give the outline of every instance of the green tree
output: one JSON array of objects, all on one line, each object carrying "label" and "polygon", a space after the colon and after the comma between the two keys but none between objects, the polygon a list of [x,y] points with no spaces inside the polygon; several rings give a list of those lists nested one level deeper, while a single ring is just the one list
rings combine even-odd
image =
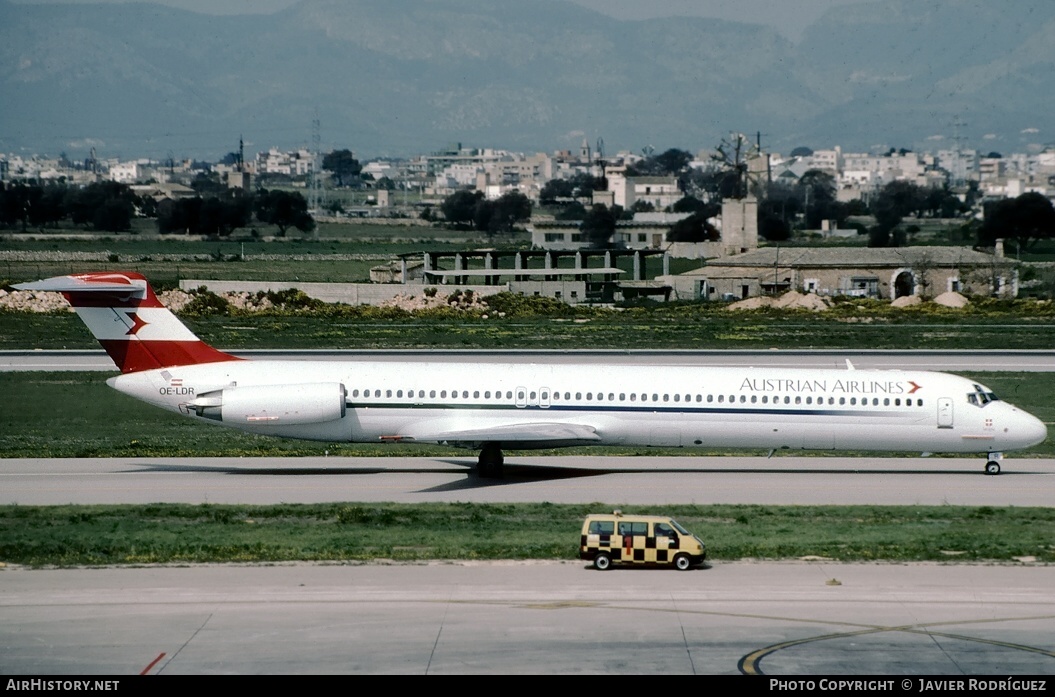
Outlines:
[{"label": "green tree", "polygon": [[540,192],[540,202],[544,205],[553,205],[559,199],[571,199],[574,195],[575,185],[570,179],[551,179],[544,184]]},{"label": "green tree", "polygon": [[202,202],[200,197],[174,200],[168,199],[159,202],[157,209],[157,226],[160,234],[196,234],[198,215]]},{"label": "green tree", "polygon": [[959,217],[967,208],[963,202],[955,195],[951,193],[947,193],[942,199],[939,205],[938,211],[938,215],[943,218],[950,218]]},{"label": "green tree", "polygon": [[880,226],[874,226],[869,232],[869,237],[867,246],[871,248],[878,248],[890,246],[891,238],[891,231]]},{"label": "green tree", "polygon": [[93,218],[93,227],[97,230],[112,232],[124,232],[131,229],[131,221],[134,215],[134,207],[130,201],[114,198],[103,201],[96,209]]},{"label": "green tree", "polygon": [[309,232],[315,228],[315,222],[308,211],[307,202],[301,193],[276,190],[268,191],[262,190],[255,196],[254,207],[257,217],[261,222],[276,225],[279,229],[279,237],[285,236],[288,229],[293,227],[304,232]]},{"label": "green tree", "polygon": [[766,195],[759,203],[758,215],[760,236],[769,241],[782,241],[791,238],[791,223],[802,213],[803,199],[803,193],[799,187],[779,182],[774,182],[766,188]]},{"label": "green tree", "polygon": [[191,183],[191,187],[201,198],[217,197],[221,196],[227,191],[228,187],[220,180],[220,176],[215,173],[200,172]]},{"label": "green tree", "polygon": [[441,211],[448,222],[455,225],[472,226],[476,217],[477,204],[483,199],[483,194],[477,191],[459,190],[444,199],[440,206]]},{"label": "green tree", "polygon": [[494,231],[491,226],[491,222],[494,215],[494,204],[481,195],[474,207],[473,219],[472,222],[475,229],[487,232],[489,237],[493,237]]},{"label": "green tree", "polygon": [[833,219],[838,220],[841,212],[836,204],[836,185],[835,178],[827,172],[817,169],[812,169],[804,173],[798,182],[796,188],[800,195],[803,202],[803,211],[805,215],[805,225],[807,229],[820,229],[822,220]]},{"label": "green tree", "polygon": [[338,186],[342,187],[353,181],[360,174],[362,167],[351,151],[347,149],[333,151],[323,156],[322,169],[331,172]]},{"label": "green tree", "polygon": [[216,237],[228,237],[237,229],[248,226],[252,219],[253,206],[250,197],[236,195],[228,197],[208,199],[204,202],[201,213],[201,234]]},{"label": "green tree", "polygon": [[35,201],[40,197],[39,187],[31,186],[21,183],[4,185],[0,183],[4,188],[0,190],[0,221],[7,225],[20,224],[24,233],[27,229],[31,210]]},{"label": "green tree", "polygon": [[582,221],[585,217],[587,212],[582,203],[575,201],[566,206],[554,216],[556,220],[569,221]]},{"label": "green tree", "polygon": [[131,220],[135,213],[136,196],[127,185],[109,181],[92,183],[80,190],[68,190],[63,202],[70,214],[71,218],[75,224],[91,224],[97,230],[115,232],[128,231],[131,227]]},{"label": "green tree", "polygon": [[698,212],[674,224],[666,236],[666,240],[670,242],[692,242],[715,241],[720,240],[720,233],[714,226],[707,221],[706,213]]},{"label": "green tree", "polygon": [[532,211],[531,201],[522,193],[518,191],[511,191],[498,198],[493,204],[493,211],[491,219],[491,229],[497,232],[508,232],[513,230],[516,224],[530,219]]},{"label": "green tree", "polygon": [[593,249],[608,248],[613,247],[613,238],[617,224],[622,212],[621,207],[614,205],[611,209],[601,204],[595,204],[586,214],[580,226],[580,230]]},{"label": "green tree", "polygon": [[234,230],[248,226],[252,219],[253,202],[251,197],[229,193],[222,197],[195,197],[175,201],[167,200],[160,203],[157,207],[157,224],[159,233],[164,234],[176,233],[208,236],[213,238],[230,236]]},{"label": "green tree", "polygon": [[592,198],[594,191],[605,191],[605,181],[601,178],[579,172],[568,179],[550,180],[544,185],[543,190],[540,194],[540,202],[547,205],[552,205],[558,198],[573,199],[588,199]]},{"label": "green tree", "polygon": [[677,175],[684,171],[693,159],[692,154],[686,151],[672,148],[660,154],[650,156],[627,168],[627,175],[632,176],[664,176]]},{"label": "green tree", "polygon": [[66,187],[62,185],[50,185],[42,187],[39,197],[35,199],[28,212],[30,224],[41,227],[48,225],[54,225],[66,217],[64,203]]},{"label": "green tree", "polygon": [[901,222],[905,216],[919,212],[925,206],[926,198],[926,192],[916,184],[906,181],[893,181],[883,187],[872,205],[872,211],[877,221],[878,227],[889,232],[893,231]]},{"label": "green tree", "polygon": [[988,204],[985,208],[985,220],[978,233],[978,241],[980,246],[992,246],[997,238],[1014,239],[1021,248],[1028,248],[1039,240],[1055,237],[1055,208],[1050,200],[1040,193],[1030,192],[1013,199],[1005,199]]}]

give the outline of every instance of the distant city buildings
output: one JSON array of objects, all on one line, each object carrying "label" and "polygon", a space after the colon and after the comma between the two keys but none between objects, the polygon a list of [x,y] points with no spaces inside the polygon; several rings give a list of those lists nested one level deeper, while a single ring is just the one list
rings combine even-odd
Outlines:
[{"label": "distant city buildings", "polygon": [[[492,200],[514,190],[537,202],[545,184],[553,180],[580,181],[584,178],[604,179],[605,185],[582,201],[639,210],[666,211],[686,194],[674,176],[633,176],[633,167],[645,157],[625,151],[606,155],[599,147],[593,149],[585,139],[580,149],[528,154],[453,144],[440,150],[407,159],[378,159],[362,163],[361,182],[366,186],[385,178],[395,190],[416,191],[437,201],[460,189],[479,190]],[[844,152],[839,146],[791,156],[768,152],[753,152],[746,164],[751,180],[794,184],[808,171],[821,170],[834,178],[838,201],[867,200],[892,181],[907,181],[922,187],[945,187],[963,198],[970,186],[985,200],[1019,196],[1032,191],[1055,199],[1055,147],[1038,153],[987,153],[966,149],[948,149],[922,153],[900,150],[883,154]],[[217,173],[229,186],[264,185],[276,179],[303,183],[312,171],[315,154],[304,148],[287,151],[274,147],[233,163],[230,155],[218,164],[185,160],[97,159],[95,155],[78,162],[47,156],[0,155],[0,181],[59,181],[74,184],[105,180],[142,185],[171,182],[187,185],[200,173]],[[704,172],[717,166],[706,149],[687,165]]]},{"label": "distant city buildings", "polygon": [[[533,251],[511,253],[510,261],[493,251],[471,264],[472,251],[451,253],[450,267],[441,267],[439,251],[421,261],[374,269],[378,281],[410,283],[479,283],[484,290],[503,285],[525,293],[549,295],[570,302],[601,302],[645,296],[669,299],[731,299],[796,290],[813,293],[894,299],[908,296],[932,296],[949,291],[1013,297],[1019,292],[1016,266],[1004,256],[999,242],[993,255],[957,247],[797,249],[793,255],[776,247],[759,249],[759,197],[770,184],[796,185],[807,173],[819,171],[831,176],[838,201],[868,200],[892,182],[906,181],[921,187],[947,188],[952,195],[982,202],[1034,193],[1055,198],[1055,147],[1036,153],[987,153],[959,148],[920,153],[897,149],[881,154],[844,152],[840,147],[785,155],[751,149],[738,164],[750,191],[741,197],[726,196],[719,214],[707,221],[713,235],[703,242],[670,242],[667,232],[691,214],[671,210],[688,193],[707,201],[705,190],[685,191],[707,178],[648,174],[648,154],[606,153],[585,141],[580,149],[528,154],[456,144],[434,152],[405,159],[376,159],[364,163],[352,185],[379,189],[367,215],[407,215],[410,209],[397,210],[398,192],[415,191],[435,205],[458,190],[480,191],[490,201],[516,191],[538,203],[547,182],[565,182],[561,199],[588,208],[599,203],[634,212],[633,218],[615,221],[610,250],[597,250],[597,241],[582,231],[581,220],[559,220],[540,214],[528,225]],[[306,149],[285,151],[274,147],[247,158],[233,152],[216,164],[170,158],[163,161],[90,157],[76,163],[66,157],[0,155],[0,181],[60,182],[76,186],[110,180],[129,185],[141,196],[172,200],[196,196],[202,187],[190,184],[203,175],[231,189],[289,184],[305,186],[320,156]],[[709,261],[698,270],[676,276],[669,275],[670,257],[705,258]],[[716,174],[720,165],[709,151],[702,151],[686,166],[698,174]],[[621,281],[612,260],[620,254],[632,256],[635,272]],[[662,258],[663,274],[648,279],[642,270],[653,255]],[[590,266],[588,255],[605,254],[603,266]],[[560,266],[567,258],[575,262],[568,269]]]}]

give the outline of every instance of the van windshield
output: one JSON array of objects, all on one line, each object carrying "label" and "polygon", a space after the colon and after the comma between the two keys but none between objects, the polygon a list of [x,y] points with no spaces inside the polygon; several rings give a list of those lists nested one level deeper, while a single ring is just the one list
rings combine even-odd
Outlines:
[{"label": "van windshield", "polygon": [[670,522],[675,529],[679,532],[684,535],[693,535],[676,521],[671,518]]}]

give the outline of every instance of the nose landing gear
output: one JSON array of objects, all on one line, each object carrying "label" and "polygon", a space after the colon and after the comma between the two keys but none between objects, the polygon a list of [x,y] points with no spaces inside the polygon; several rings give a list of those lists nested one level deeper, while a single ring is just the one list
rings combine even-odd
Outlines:
[{"label": "nose landing gear", "polygon": [[1001,467],[999,462],[1002,458],[1002,453],[996,452],[990,452],[988,455],[988,460],[985,465],[985,475],[999,475],[1001,471]]}]

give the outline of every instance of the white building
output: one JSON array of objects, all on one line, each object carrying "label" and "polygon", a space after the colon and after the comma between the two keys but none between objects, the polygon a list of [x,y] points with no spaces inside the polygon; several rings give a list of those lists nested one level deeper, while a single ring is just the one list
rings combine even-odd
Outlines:
[{"label": "white building", "polygon": [[265,153],[258,153],[256,161],[256,172],[263,174],[281,174],[293,177],[306,175],[311,172],[313,160],[313,153],[303,149],[291,152],[284,152],[272,147]]},{"label": "white building", "polygon": [[139,167],[138,162],[121,162],[113,164],[109,167],[108,179],[115,182],[127,184],[135,183],[138,179],[139,175]]}]

